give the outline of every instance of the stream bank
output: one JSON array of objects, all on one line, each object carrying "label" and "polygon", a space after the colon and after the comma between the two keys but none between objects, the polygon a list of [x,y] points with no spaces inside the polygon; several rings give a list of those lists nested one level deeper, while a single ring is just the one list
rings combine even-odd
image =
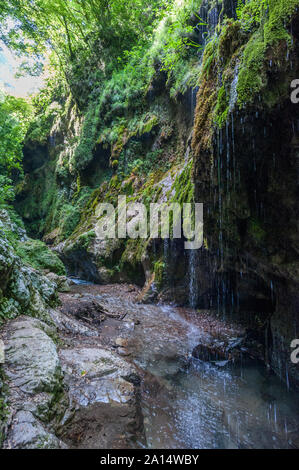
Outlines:
[{"label": "stream bank", "polygon": [[246,331],[241,325],[231,326],[213,312],[178,308],[170,305],[146,305],[136,302],[141,290],[133,285],[91,285],[85,284],[72,286],[69,293],[60,293],[61,307],[50,311],[52,326],[28,317],[20,317],[6,325],[4,335],[7,359],[4,370],[7,377],[9,409],[5,447],[16,448],[196,448],[299,448],[298,409],[298,398],[252,357],[255,348],[247,349],[243,340]]}]

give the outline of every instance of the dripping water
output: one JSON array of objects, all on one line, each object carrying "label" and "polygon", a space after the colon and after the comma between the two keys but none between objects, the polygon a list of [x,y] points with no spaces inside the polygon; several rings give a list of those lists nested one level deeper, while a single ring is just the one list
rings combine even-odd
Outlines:
[{"label": "dripping water", "polygon": [[198,291],[197,270],[196,264],[197,260],[197,250],[189,250],[189,304],[192,308],[196,308],[198,299]]}]

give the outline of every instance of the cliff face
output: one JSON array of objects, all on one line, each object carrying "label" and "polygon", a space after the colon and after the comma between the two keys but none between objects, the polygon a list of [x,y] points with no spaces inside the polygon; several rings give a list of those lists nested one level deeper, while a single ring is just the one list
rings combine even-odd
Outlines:
[{"label": "cliff face", "polygon": [[[56,293],[56,285],[50,281],[38,271],[24,261],[26,247],[28,256],[32,242],[28,238],[25,231],[12,221],[7,211],[1,209],[0,214],[0,287],[0,322],[1,326],[5,320],[14,318],[25,313],[41,319],[47,318],[47,312],[49,307],[57,302]],[[51,261],[47,267],[51,264],[52,270],[55,270],[55,264],[63,269],[63,267],[58,259],[44,247],[44,251]],[[19,246],[22,245],[23,249],[21,254]],[[36,251],[36,247],[32,249]]]},{"label": "cliff face", "polygon": [[[71,99],[62,104],[63,112],[54,117],[50,135],[36,138],[36,133],[29,134],[25,148],[25,182],[19,190],[16,208],[24,218],[31,233],[56,246],[71,273],[98,282],[132,281],[144,287],[143,301],[173,300],[177,303],[216,310],[248,325],[248,333],[264,345],[265,359],[286,381],[298,382],[298,368],[290,362],[290,343],[298,334],[298,249],[296,193],[297,189],[298,107],[290,101],[290,82],[298,76],[298,58],[299,22],[297,1],[271,0],[267,9],[253,1],[243,12],[242,21],[237,18],[237,2],[205,0],[199,12],[203,24],[197,30],[197,40],[203,44],[203,54],[191,63],[186,62],[186,72],[175,92],[158,64],[144,93],[135,90],[125,104],[119,97],[121,91],[112,88],[98,104],[82,112]],[[127,195],[128,201],[159,202],[204,202],[204,247],[197,251],[185,252],[183,240],[99,240],[96,231],[98,205],[104,201],[117,205],[118,194]]]},{"label": "cliff face", "polygon": [[[198,292],[198,302],[204,305],[214,303],[213,296],[218,291],[217,302],[225,309],[243,319],[264,339],[266,359],[285,381],[298,380],[298,370],[289,360],[291,340],[298,335],[298,297],[295,292],[298,279],[298,252],[297,211],[296,207],[298,172],[296,164],[298,156],[298,107],[290,101],[290,85],[298,73],[298,15],[294,16],[286,28],[290,35],[289,42],[284,40],[276,17],[276,28],[271,23],[275,14],[274,3],[260,29],[248,39],[239,34],[236,24],[228,24],[225,32],[206,55],[203,61],[210,62],[210,67],[198,93],[195,124],[192,144],[194,159],[195,199],[205,201],[205,231],[208,241],[209,250],[206,261],[208,267],[199,260],[197,266],[199,279],[204,279],[208,268],[210,281],[206,289]],[[209,125],[215,115],[220,125],[218,129]],[[217,100],[210,98],[215,89],[219,89]],[[258,53],[259,41],[263,48]]]}]

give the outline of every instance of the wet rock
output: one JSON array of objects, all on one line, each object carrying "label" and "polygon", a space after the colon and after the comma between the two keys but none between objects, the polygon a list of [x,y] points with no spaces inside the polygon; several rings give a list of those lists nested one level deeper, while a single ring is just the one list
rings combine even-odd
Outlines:
[{"label": "wet rock", "polygon": [[[3,364],[5,360],[4,344],[3,343],[1,337],[0,338],[0,364]],[[1,378],[0,380],[0,389],[1,387]]]},{"label": "wet rock", "polygon": [[142,421],[136,391],[136,387],[130,378],[138,376],[134,367],[123,360],[113,353],[101,348],[76,348],[71,350],[61,350],[60,356],[65,376],[65,381],[69,389],[69,393],[76,412],[74,416],[64,428],[63,439],[74,447],[87,448],[108,448],[119,447],[126,448],[133,437],[142,434]]},{"label": "wet rock", "polygon": [[[64,314],[75,317],[77,319],[85,322],[89,324],[100,325],[106,318],[106,310],[103,305],[98,302],[92,297],[84,297],[80,294],[76,294],[72,296],[68,295],[64,296],[61,296],[62,301],[62,305],[61,310]],[[80,299],[80,302],[77,300]]]},{"label": "wet rock", "polygon": [[215,361],[214,364],[219,367],[224,367],[229,364],[230,361],[228,360],[225,360],[221,361]]},{"label": "wet rock", "polygon": [[96,329],[91,326],[87,326],[81,322],[69,316],[64,314],[58,310],[50,310],[50,316],[57,327],[61,331],[67,332],[71,333],[75,335],[81,335],[91,337],[97,337],[99,333]]},{"label": "wet rock", "polygon": [[215,345],[207,345],[201,344],[197,346],[196,346],[192,352],[192,356],[197,359],[199,359],[205,362],[219,361],[226,360],[227,358],[226,353],[216,348]]},{"label": "wet rock", "polygon": [[104,267],[100,267],[98,270],[102,283],[106,283],[107,284],[112,282],[115,281],[116,276],[113,270]]},{"label": "wet rock", "polygon": [[184,284],[182,285],[178,285],[174,288],[166,288],[162,290],[158,297],[158,300],[164,302],[174,302],[177,306],[182,306],[186,305],[187,301],[187,297],[186,296],[187,290],[185,285]]},{"label": "wet rock", "polygon": [[119,347],[117,350],[118,355],[125,357],[130,356],[131,353],[125,348]]},{"label": "wet rock", "polygon": [[126,322],[125,321],[124,326],[129,332],[133,332],[135,328],[135,324],[132,320],[132,322]]},{"label": "wet rock", "polygon": [[21,227],[12,222],[8,212],[4,209],[0,209],[0,229],[4,229],[9,230],[16,235],[19,240],[24,242],[28,240],[28,238],[26,234],[26,231]]},{"label": "wet rock", "polygon": [[135,371],[134,367],[116,356],[115,354],[105,349],[95,348],[77,348],[75,349],[69,349],[60,351],[60,356],[63,366],[64,372],[72,379],[82,377],[82,372],[85,372],[84,377],[89,380],[94,379],[106,378],[123,380]]},{"label": "wet rock", "polygon": [[70,282],[66,276],[60,276],[54,273],[50,272],[51,273],[46,274],[47,280],[48,278],[51,282],[56,284],[59,292],[69,292],[70,290]]},{"label": "wet rock", "polygon": [[53,392],[59,384],[61,377],[59,365],[59,360],[55,344],[45,331],[49,332],[49,327],[45,324],[38,320],[25,317],[22,317],[10,323],[9,327],[8,337],[5,341],[5,346],[6,360],[4,368],[4,372],[9,379],[11,386],[16,386],[26,393],[31,393],[44,391]]},{"label": "wet rock", "polygon": [[53,434],[47,431],[39,421],[28,411],[20,411],[15,414],[5,443],[4,448],[25,449],[50,449],[65,448],[66,446]]},{"label": "wet rock", "polygon": [[232,361],[234,364],[240,360],[242,352],[244,352],[241,347],[244,341],[244,338],[234,338],[227,341],[211,340],[211,342],[206,344],[200,344],[193,349],[192,354],[193,358],[199,359],[205,362],[212,362],[221,367],[223,367]]},{"label": "wet rock", "polygon": [[150,303],[154,303],[157,299],[159,292],[157,286],[155,282],[155,277],[154,272],[150,279],[149,278],[145,285],[138,297],[138,301],[146,304]]},{"label": "wet rock", "polygon": [[[46,311],[48,305],[56,303],[56,285],[24,262],[17,253],[18,253],[16,246],[19,246],[21,255],[23,252],[23,248],[28,239],[24,230],[11,221],[9,215],[6,211],[0,210],[0,287],[0,318],[13,318],[21,314],[31,314],[44,320],[47,315]],[[5,234],[6,232],[13,233],[16,243],[14,247]]]},{"label": "wet rock", "polygon": [[229,341],[228,345],[226,349],[228,351],[241,347],[244,343],[244,339],[243,337],[241,338],[233,338],[230,340]]},{"label": "wet rock", "polygon": [[128,345],[128,340],[124,338],[120,337],[119,337],[117,338],[116,338],[115,342],[116,346],[125,347]]},{"label": "wet rock", "polygon": [[45,319],[47,315],[47,306],[56,302],[56,285],[33,269],[24,265],[21,259],[15,254],[14,250],[2,232],[0,235],[0,283],[1,287],[0,296],[0,317],[7,318],[13,318],[23,313],[30,313],[39,318]]},{"label": "wet rock", "polygon": [[62,376],[59,359],[54,341],[56,334],[56,329],[37,319],[23,316],[9,323],[4,329],[5,361],[3,368],[7,391],[7,397],[9,405],[8,412],[7,431],[4,446],[8,448],[58,448],[63,447],[63,443],[55,436],[54,429],[50,430],[45,428],[45,423],[52,423],[54,427],[64,413],[68,403],[62,382]]}]

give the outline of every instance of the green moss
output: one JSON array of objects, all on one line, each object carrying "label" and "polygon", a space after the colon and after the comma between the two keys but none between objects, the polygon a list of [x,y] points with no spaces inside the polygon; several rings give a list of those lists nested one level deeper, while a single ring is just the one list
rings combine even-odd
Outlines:
[{"label": "green moss", "polygon": [[86,114],[85,114],[82,128],[81,133],[78,144],[72,157],[70,163],[72,168],[76,171],[80,171],[87,167],[87,166],[93,158],[93,151],[95,147],[97,139],[99,125],[100,123],[100,103],[91,103]]},{"label": "green moss", "polygon": [[253,218],[249,220],[248,230],[249,234],[257,244],[259,244],[263,241],[265,240],[266,234],[266,233],[261,224],[257,219],[253,219]]},{"label": "green moss", "polygon": [[150,133],[159,123],[158,117],[154,115],[144,122],[144,123],[142,122],[139,127],[139,135],[144,135],[142,134]]},{"label": "green moss", "polygon": [[215,63],[216,57],[218,53],[219,41],[219,36],[214,36],[207,44],[204,51],[203,57],[202,70],[202,74],[203,74],[208,77],[209,76],[212,64]]},{"label": "green moss", "polygon": [[78,237],[76,245],[78,248],[78,246],[83,249],[87,250],[90,244],[91,240],[93,240],[96,236],[94,230],[87,231],[89,232],[84,233]]},{"label": "green moss", "polygon": [[227,120],[229,112],[229,95],[226,90],[225,86],[222,86],[218,92],[216,108],[215,109],[215,120],[217,124],[221,129]]},{"label": "green moss", "polygon": [[271,46],[279,41],[284,40],[290,43],[291,38],[286,28],[286,23],[295,12],[299,6],[299,0],[268,0],[269,4],[269,20],[265,24],[264,28],[265,42],[267,46]]},{"label": "green moss", "polygon": [[193,169],[193,161],[190,161],[186,167],[179,174],[176,178],[174,183],[175,195],[172,202],[178,202],[182,205],[184,203],[194,203],[194,192]]},{"label": "green moss", "polygon": [[158,289],[161,289],[163,285],[165,269],[165,263],[162,261],[160,260],[154,263],[155,282],[157,286]]},{"label": "green moss", "polygon": [[65,204],[61,207],[59,219],[60,229],[60,238],[64,239],[70,236],[80,221],[81,216],[81,212],[79,207],[69,204]]},{"label": "green moss", "polygon": [[120,271],[124,272],[130,280],[138,285],[142,285],[143,272],[142,263],[142,257],[146,249],[147,243],[148,245],[148,240],[142,239],[128,239],[126,242],[125,249],[121,257],[120,264]]},{"label": "green moss", "polygon": [[217,55],[222,64],[226,64],[228,60],[230,60],[235,51],[239,48],[243,41],[243,36],[241,30],[241,26],[239,21],[235,21],[231,19],[227,19],[222,27],[221,33],[219,37]]},{"label": "green moss", "polygon": [[[247,103],[251,103],[257,95],[268,88],[267,72],[269,67],[269,61],[278,57],[280,69],[284,69],[283,63],[285,60],[285,49],[292,47],[291,37],[286,26],[289,20],[299,6],[299,0],[265,0],[258,2],[254,0],[244,7],[239,13],[241,24],[248,28],[248,20],[251,12],[254,22],[258,24],[258,29],[252,36],[245,48],[240,69],[238,84],[237,88],[238,96],[238,103],[241,108]],[[268,104],[273,106],[279,97],[277,93],[276,100],[272,98]],[[281,62],[279,48],[284,50]],[[265,11],[268,6],[268,13]]]},{"label": "green moss", "polygon": [[245,49],[239,75],[237,88],[238,98],[238,102],[241,107],[253,100],[257,93],[261,91],[266,85],[266,79],[265,72],[263,69],[265,49],[265,46],[263,38],[263,31],[259,30],[252,36]]},{"label": "green moss", "polygon": [[86,204],[90,197],[92,190],[84,186],[79,193],[76,192],[72,201],[68,200],[64,192],[58,192],[54,197],[51,210],[45,222],[45,228],[47,232],[51,232],[53,230],[58,229],[59,240],[63,240],[69,237],[74,231],[81,219]]},{"label": "green moss", "polygon": [[16,253],[24,262],[38,270],[43,269],[47,269],[59,275],[65,275],[65,268],[63,264],[56,254],[52,251],[42,242],[38,240],[29,240],[25,242],[18,242],[16,246]]}]

